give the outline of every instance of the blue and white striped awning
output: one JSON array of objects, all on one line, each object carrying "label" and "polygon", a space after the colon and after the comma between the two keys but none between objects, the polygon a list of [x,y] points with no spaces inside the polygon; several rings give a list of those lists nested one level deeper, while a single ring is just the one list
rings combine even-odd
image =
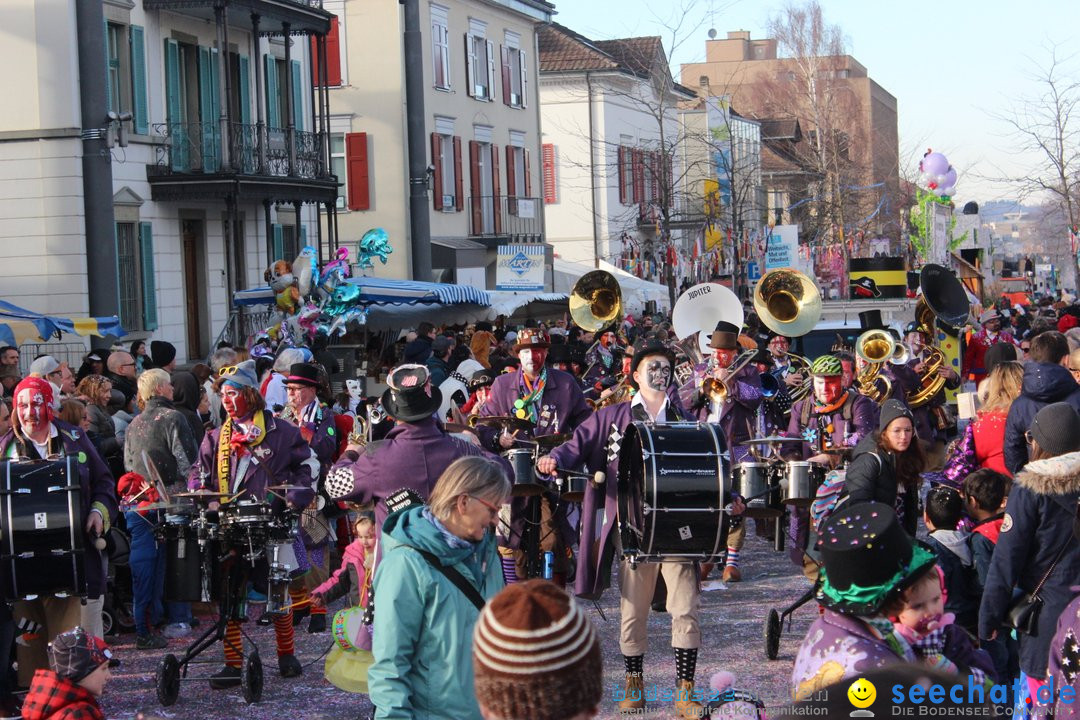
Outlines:
[{"label": "blue and white striped awning", "polygon": [[[492,302],[488,292],[471,286],[369,277],[356,277],[345,280],[346,283],[360,287],[360,293],[356,300],[357,305],[388,304],[395,305],[433,304],[446,305],[473,304],[486,306]],[[274,304],[274,292],[268,287],[234,292],[234,305],[241,306]]]}]

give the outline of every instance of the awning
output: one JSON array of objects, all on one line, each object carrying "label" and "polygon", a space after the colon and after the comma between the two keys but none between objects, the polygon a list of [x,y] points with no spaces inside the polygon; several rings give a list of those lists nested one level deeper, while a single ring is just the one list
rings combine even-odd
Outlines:
[{"label": "awning", "polygon": [[100,337],[111,336],[122,337],[127,334],[121,325],[118,316],[102,317],[75,317],[71,318],[46,315],[34,312],[5,301],[0,300],[0,343],[17,346],[29,340],[38,339],[46,341],[63,333],[75,334],[80,336],[95,335]]},{"label": "awning", "polygon": [[[466,304],[486,305],[490,304],[490,297],[488,292],[471,286],[369,277],[346,278],[345,283],[360,287],[360,293],[356,300],[357,305],[388,304],[394,305],[439,304],[445,305]],[[274,292],[268,287],[234,292],[234,306],[268,305],[274,303]]]}]

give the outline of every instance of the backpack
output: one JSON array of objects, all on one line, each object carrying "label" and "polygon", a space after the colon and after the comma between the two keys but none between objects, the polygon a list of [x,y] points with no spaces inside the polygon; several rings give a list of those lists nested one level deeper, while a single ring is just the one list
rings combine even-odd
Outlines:
[{"label": "backpack", "polygon": [[[824,482],[818,488],[810,508],[810,516],[811,528],[814,533],[818,533],[821,525],[828,517],[846,502],[849,496],[844,493],[846,481],[846,469],[835,469],[828,472]],[[877,459],[880,471],[882,465],[881,457],[875,452],[870,452]]]}]

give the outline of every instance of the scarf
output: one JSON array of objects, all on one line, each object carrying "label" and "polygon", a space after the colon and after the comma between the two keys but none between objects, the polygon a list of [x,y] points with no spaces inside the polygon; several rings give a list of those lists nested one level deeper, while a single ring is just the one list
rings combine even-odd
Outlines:
[{"label": "scarf", "polygon": [[223,493],[228,493],[233,453],[239,459],[264,440],[266,435],[266,425],[265,414],[259,410],[253,415],[252,426],[247,432],[236,432],[234,420],[230,417],[224,422],[219,436],[217,452],[217,461],[219,485],[218,490]]},{"label": "scarf", "polygon": [[323,415],[322,406],[318,399],[314,400],[300,412],[297,422],[302,436],[306,442],[310,442],[323,419]]},{"label": "scarf", "polygon": [[523,370],[520,375],[519,386],[519,398],[514,403],[514,416],[520,419],[526,419],[536,425],[538,414],[538,408],[547,380],[547,368],[545,367],[533,385]]}]

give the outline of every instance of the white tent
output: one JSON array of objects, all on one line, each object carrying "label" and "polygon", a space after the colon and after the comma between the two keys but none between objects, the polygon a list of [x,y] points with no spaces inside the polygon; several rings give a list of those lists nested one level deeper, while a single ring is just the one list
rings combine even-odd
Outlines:
[{"label": "white tent", "polygon": [[[655,301],[659,309],[666,310],[670,307],[667,286],[638,278],[602,260],[599,268],[615,276],[622,290],[624,309],[626,313],[639,314],[644,311],[646,301]],[[572,262],[558,258],[553,259],[553,290],[557,293],[562,292],[569,293],[578,279],[587,273],[596,269],[588,265]]]}]

